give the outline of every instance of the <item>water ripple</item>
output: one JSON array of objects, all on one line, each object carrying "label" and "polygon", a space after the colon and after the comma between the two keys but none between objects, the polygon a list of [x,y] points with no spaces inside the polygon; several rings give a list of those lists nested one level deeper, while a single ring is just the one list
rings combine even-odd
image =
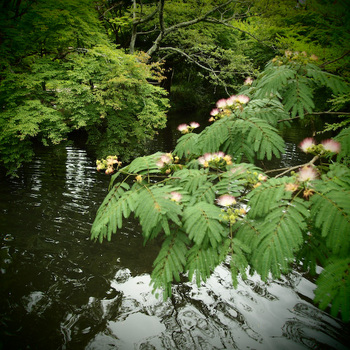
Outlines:
[{"label": "water ripple", "polygon": [[71,146],[40,152],[35,160],[20,171],[18,179],[4,180],[0,187],[0,304],[1,310],[0,347],[19,349],[27,348],[44,349],[75,349],[169,349],[287,349],[323,348],[346,349],[349,332],[345,325],[312,305],[314,283],[295,270],[289,277],[265,283],[255,274],[245,281],[240,280],[237,289],[233,289],[230,272],[226,265],[218,267],[207,281],[199,286],[191,283],[181,283],[175,286],[172,298],[164,301],[153,294],[150,279],[152,264],[159,250],[158,242],[151,243],[144,249],[139,225],[130,217],[121,231],[112,240],[101,245],[89,241],[90,228],[96,212],[106,193],[108,178],[95,171],[94,162],[85,151]]}]

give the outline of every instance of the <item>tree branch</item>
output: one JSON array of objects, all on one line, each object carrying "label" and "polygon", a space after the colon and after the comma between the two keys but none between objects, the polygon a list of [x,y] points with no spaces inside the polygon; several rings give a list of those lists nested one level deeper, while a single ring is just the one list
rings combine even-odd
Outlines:
[{"label": "tree branch", "polygon": [[[129,51],[132,55],[134,52],[137,35],[139,34],[137,31],[137,26],[140,24],[147,22],[153,18],[159,10],[159,6],[157,6],[153,12],[147,16],[143,18],[136,19],[136,0],[133,0],[133,4],[134,10],[133,8],[133,13],[132,30],[130,43],[129,47]],[[163,1],[165,0],[160,0]]]},{"label": "tree branch", "polygon": [[[161,47],[160,46],[159,51],[163,51],[170,50],[175,51],[179,53],[187,58],[195,64],[200,67],[208,71],[214,75],[217,80],[221,82],[221,83],[224,88],[227,95],[230,95],[227,89],[226,83],[216,74],[221,72],[219,71],[214,70],[212,67],[207,67],[203,65],[196,60],[191,57],[191,56],[187,54],[183,51],[177,48],[171,47]],[[168,56],[167,54],[166,57]]]},{"label": "tree branch", "polygon": [[213,73],[218,73],[221,71],[215,71],[211,68],[209,68],[201,64],[183,51],[177,48],[171,47],[160,47],[159,50],[161,51],[172,50],[177,52],[184,56],[193,62],[200,67],[204,69]]},{"label": "tree branch", "polygon": [[[339,112],[329,111],[325,111],[323,112],[313,112],[305,113],[305,117],[307,115],[350,115],[350,112]],[[298,116],[295,117],[287,119],[283,119],[276,121],[279,123],[292,120],[299,119],[301,118]]]},{"label": "tree branch", "polygon": [[159,23],[161,32],[165,33],[164,32],[165,30],[164,21],[164,4],[165,0],[160,0],[159,3]]},{"label": "tree branch", "polygon": [[[159,49],[159,46],[161,41],[164,37],[170,33],[175,31],[181,28],[187,27],[195,24],[204,20],[213,13],[227,6],[234,1],[230,0],[226,2],[225,3],[215,7],[203,15],[192,20],[176,24],[168,28],[165,28],[163,23],[163,27],[162,29],[162,24],[160,22],[161,29],[160,33],[149,50],[146,53],[150,56]],[[165,0],[160,0],[158,8],[159,8],[159,12],[160,10],[164,11],[164,4]],[[159,17],[161,19],[163,15],[160,14]]]},{"label": "tree branch", "polygon": [[209,16],[213,13],[227,6],[234,1],[232,0],[230,0],[225,3],[218,6],[212,9],[203,15],[190,21],[179,23],[172,26],[166,29],[166,34],[167,34],[180,28],[187,27],[197,23],[203,21]]},{"label": "tree branch", "polygon": [[320,157],[319,155],[315,155],[312,160],[306,163],[291,167],[282,168],[269,170],[265,171],[266,174],[272,172],[283,171],[282,173],[279,174],[274,177],[277,178],[284,175],[293,170],[301,168],[305,166],[313,165]]},{"label": "tree branch", "polygon": [[133,20],[133,24],[137,25],[147,22],[153,18],[157,13],[159,10],[159,6],[157,6],[155,10],[152,13],[147,16],[146,17]]},{"label": "tree branch", "polygon": [[153,32],[158,31],[156,27],[154,27],[154,29],[144,32],[137,32],[137,35],[146,35],[151,33],[155,33]]},{"label": "tree branch", "polygon": [[276,48],[265,43],[259,39],[251,33],[240,28],[234,26],[230,24],[225,21],[220,20],[213,18],[208,18],[204,21],[215,24],[220,24],[236,30],[237,30],[250,36],[257,41],[263,45],[264,45],[274,50],[276,50]]},{"label": "tree branch", "polygon": [[325,66],[335,62],[342,59],[343,58],[347,55],[350,54],[350,50],[349,50],[347,51],[343,54],[343,55],[338,58],[335,59],[331,61],[326,62],[320,65],[319,67],[323,68]]}]

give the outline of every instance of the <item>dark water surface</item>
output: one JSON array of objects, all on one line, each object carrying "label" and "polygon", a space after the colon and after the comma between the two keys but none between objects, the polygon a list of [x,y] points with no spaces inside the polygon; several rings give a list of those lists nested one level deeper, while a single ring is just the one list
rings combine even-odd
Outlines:
[{"label": "dark water surface", "polygon": [[[111,242],[94,243],[89,240],[91,226],[97,209],[106,194],[109,179],[95,171],[95,162],[82,148],[72,145],[39,150],[33,162],[22,169],[18,179],[2,179],[0,185],[0,294],[1,332],[0,349],[180,349],[348,349],[349,328],[340,321],[317,309],[312,303],[314,283],[297,270],[280,280],[263,283],[257,275],[240,282],[237,289],[232,289],[230,271],[224,266],[218,267],[211,278],[199,288],[191,283],[176,285],[172,299],[165,302],[152,295],[149,275],[159,247],[156,243],[143,248],[140,227],[130,219],[119,235],[114,235]],[[169,150],[173,144],[173,131],[180,120],[169,125],[168,131],[160,136],[154,147]],[[288,143],[286,153],[278,165],[283,166],[303,160],[294,143]],[[308,136],[308,130],[290,130],[289,135],[293,139]]]}]

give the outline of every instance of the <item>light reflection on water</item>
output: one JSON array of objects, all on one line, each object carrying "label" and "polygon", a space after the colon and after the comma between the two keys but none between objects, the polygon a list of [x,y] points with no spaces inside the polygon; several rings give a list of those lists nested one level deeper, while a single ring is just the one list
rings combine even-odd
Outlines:
[{"label": "light reflection on water", "polygon": [[[245,281],[240,281],[237,289],[232,288],[230,272],[225,266],[220,266],[215,271],[212,277],[198,288],[195,284],[186,283],[175,287],[172,299],[164,302],[154,297],[149,286],[150,278],[147,274],[132,277],[128,269],[120,270],[110,285],[123,295],[119,308],[119,314],[116,320],[107,322],[106,327],[91,340],[86,349],[188,349],[318,349],[323,348],[346,349],[346,335],[343,334],[342,325],[300,297],[296,291],[304,283],[310,283],[296,271],[288,279],[263,283],[256,274]],[[106,314],[114,300],[101,301]]]},{"label": "light reflection on water", "polygon": [[[159,248],[157,241],[143,249],[139,226],[130,218],[123,230],[113,237],[112,242],[94,243],[89,240],[89,232],[97,209],[106,194],[108,178],[95,172],[94,161],[85,151],[71,146],[40,151],[36,159],[21,172],[17,180],[2,179],[0,190],[0,232],[1,238],[0,261],[0,288],[1,332],[0,345],[5,349],[233,349],[290,349],[321,348],[346,349],[349,330],[342,322],[315,308],[311,302],[315,285],[296,270],[287,278],[264,284],[256,275],[241,283],[237,289],[233,289],[229,270],[224,266],[218,267],[212,277],[199,288],[189,282],[175,286],[173,297],[165,302],[151,293],[149,273]],[[291,147],[289,158],[295,156]]]}]

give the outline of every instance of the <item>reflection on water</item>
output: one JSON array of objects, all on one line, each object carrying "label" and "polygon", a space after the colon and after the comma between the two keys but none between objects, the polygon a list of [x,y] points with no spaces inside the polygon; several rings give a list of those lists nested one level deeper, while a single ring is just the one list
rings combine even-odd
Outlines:
[{"label": "reflection on water", "polygon": [[[73,146],[62,146],[40,151],[35,160],[21,171],[18,179],[3,179],[0,188],[0,292],[1,328],[0,349],[219,349],[346,349],[349,330],[343,323],[312,306],[314,284],[296,271],[286,278],[264,284],[256,275],[241,283],[236,290],[232,288],[230,273],[225,266],[218,267],[212,277],[199,288],[189,283],[178,284],[171,299],[164,301],[151,293],[149,273],[160,246],[156,242],[143,248],[139,225],[130,218],[123,230],[113,237],[112,242],[94,243],[89,240],[89,232],[97,209],[106,194],[109,178],[96,172],[94,161],[85,151]],[[289,158],[295,154],[291,147]]]},{"label": "reflection on water", "polygon": [[[123,295],[121,301],[119,295],[114,298],[120,301],[118,305],[118,315],[106,323],[106,327],[91,340],[86,349],[184,349],[342,349],[346,349],[347,335],[339,322],[331,318],[298,295],[295,290],[305,279],[296,271],[287,279],[264,284],[257,275],[244,282],[242,280],[236,290],[232,288],[230,272],[226,267],[220,266],[206,283],[198,287],[189,283],[176,286],[172,299],[164,302],[151,295],[150,278],[148,274],[132,276],[128,269],[119,270],[111,283],[112,287]],[[107,316],[114,300],[100,301]]]}]

